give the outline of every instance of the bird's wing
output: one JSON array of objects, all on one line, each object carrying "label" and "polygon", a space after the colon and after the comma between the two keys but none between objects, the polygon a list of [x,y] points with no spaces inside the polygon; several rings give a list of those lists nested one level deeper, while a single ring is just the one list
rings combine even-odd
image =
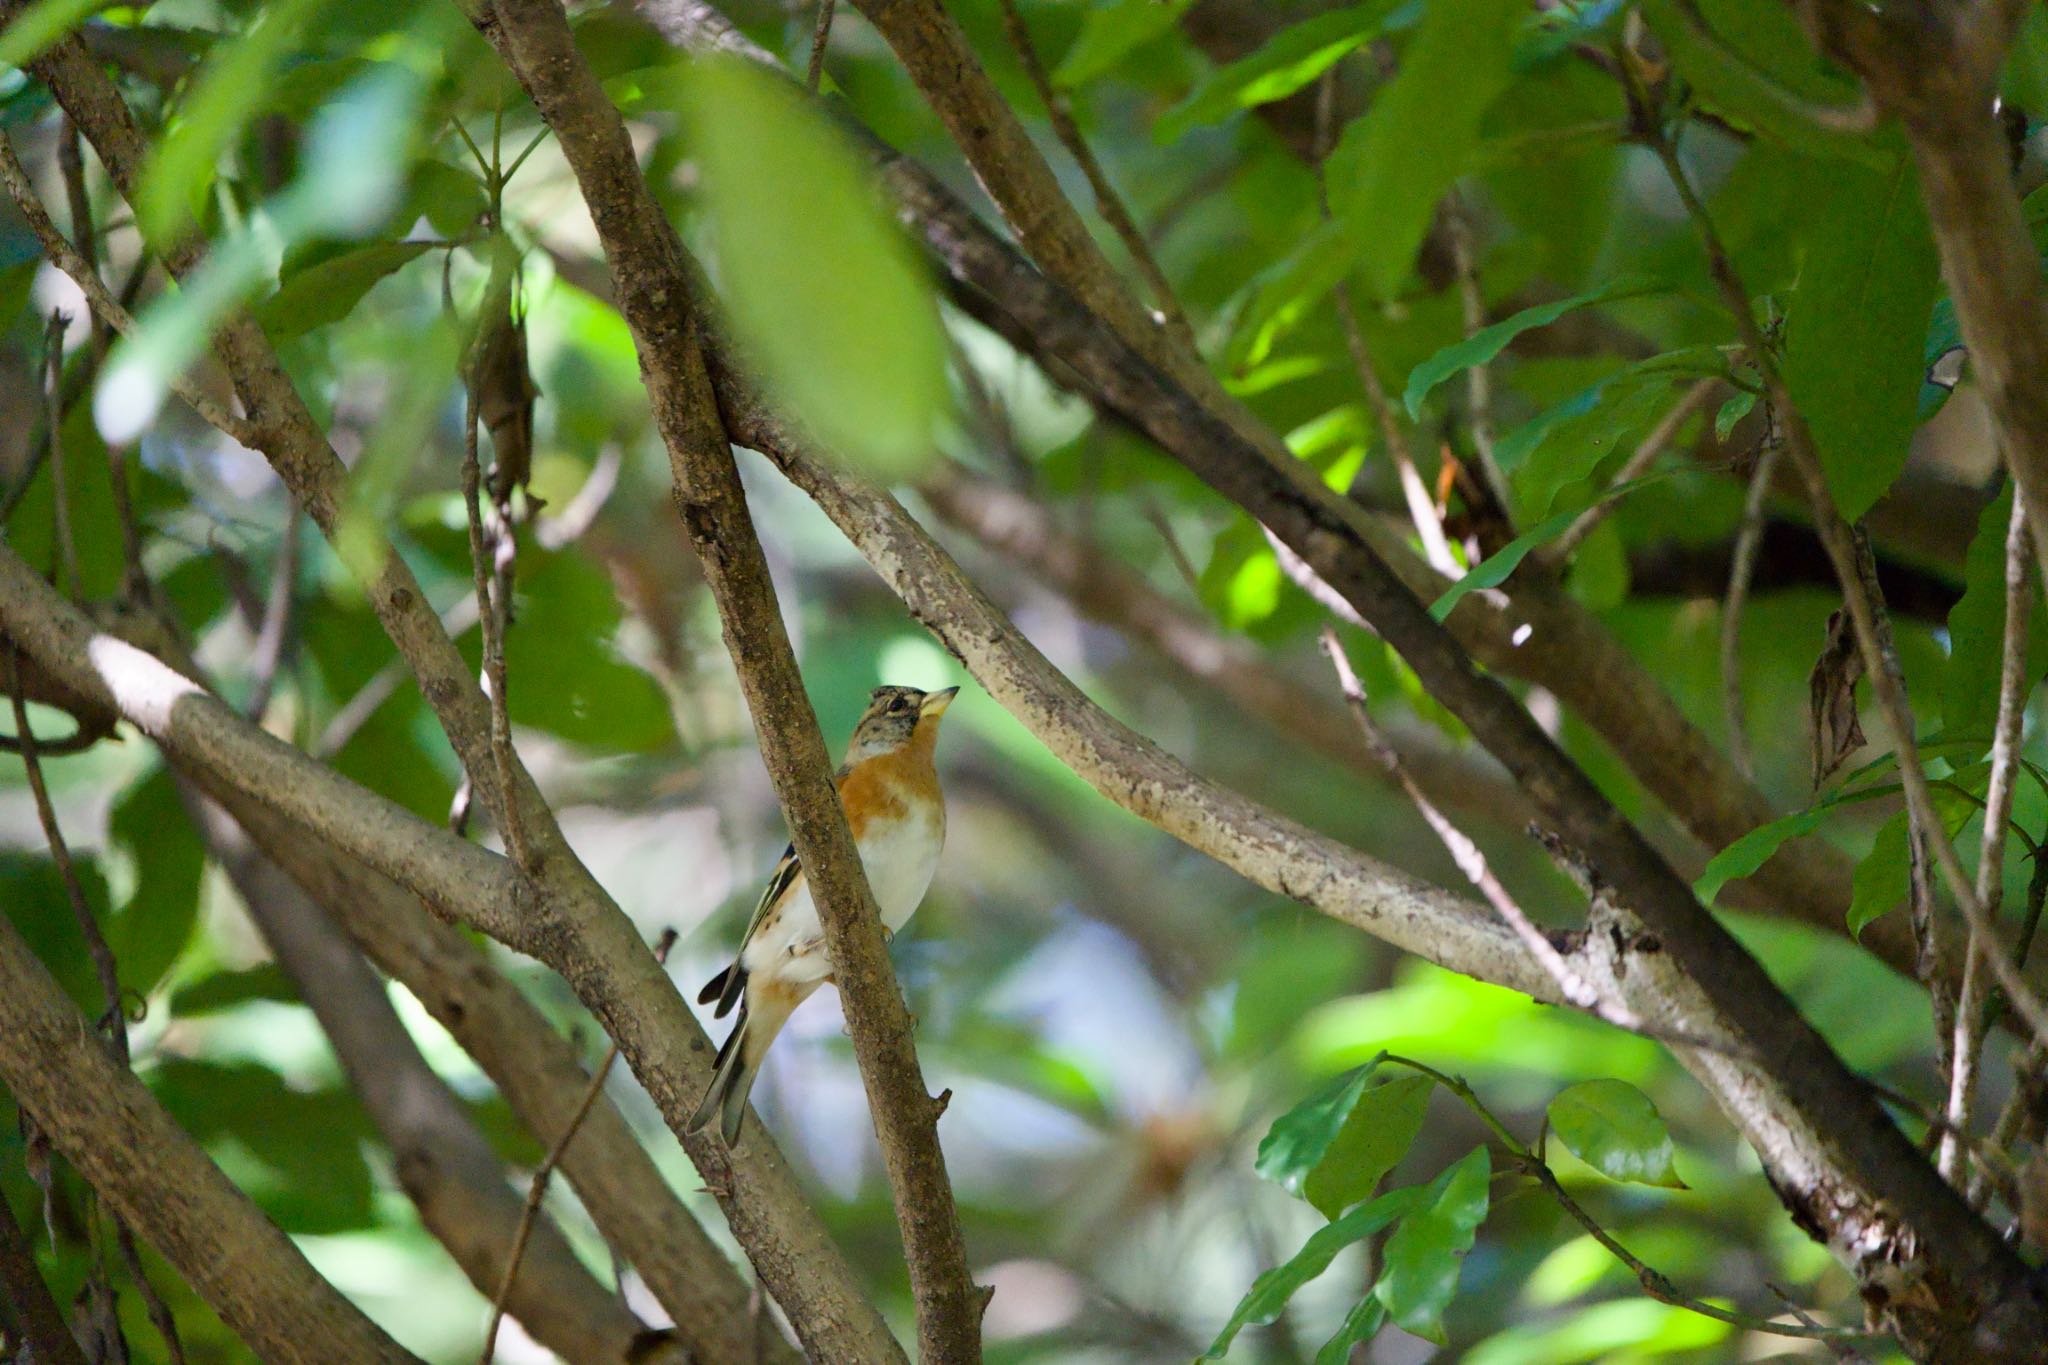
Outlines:
[{"label": "bird's wing", "polygon": [[[743,933],[733,964],[712,981],[699,1001],[705,1004],[715,992],[718,1001],[713,1017],[723,1017],[738,1000],[745,984],[746,974],[739,963],[748,943],[793,886],[803,871],[792,841],[779,858]],[[834,774],[835,787],[841,786],[850,771],[850,765],[842,765]]]}]

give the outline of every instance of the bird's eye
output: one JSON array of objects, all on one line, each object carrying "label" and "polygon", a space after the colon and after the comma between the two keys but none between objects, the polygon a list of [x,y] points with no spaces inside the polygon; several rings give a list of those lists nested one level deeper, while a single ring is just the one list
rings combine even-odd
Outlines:
[{"label": "bird's eye", "polygon": [[907,709],[907,699],[901,696],[897,696],[890,704],[889,711],[893,713],[900,713]]}]

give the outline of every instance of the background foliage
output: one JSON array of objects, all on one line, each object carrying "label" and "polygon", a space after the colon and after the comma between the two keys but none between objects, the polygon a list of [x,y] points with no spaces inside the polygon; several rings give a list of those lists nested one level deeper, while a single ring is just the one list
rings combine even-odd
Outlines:
[{"label": "background foliage", "polygon": [[[1893,136],[1833,134],[1787,113],[1783,96],[1845,104],[1854,94],[1774,2],[1701,0],[1709,43],[1672,0],[1530,9],[1502,1],[1260,6],[1268,39],[1220,61],[1185,0],[1032,1],[1022,13],[1057,87],[1146,233],[1224,383],[1335,487],[1400,517],[1403,493],[1330,299],[1341,284],[1426,477],[1476,453],[1467,370],[1485,364],[1512,529],[1557,535],[1698,379],[1715,387],[1571,558],[1564,589],[1647,664],[1697,725],[1725,740],[1719,606],[1749,468],[1770,433],[1693,229],[1598,55],[1627,38],[1666,63],[1683,159],[1773,335],[1845,513],[1865,514],[1891,582],[1906,676],[1970,831],[1996,699],[2006,509],[1975,395],[1931,383],[1957,344],[1908,158]],[[1793,1224],[1711,1101],[1653,1043],[1417,962],[1239,881],[1098,799],[970,685],[940,746],[953,823],[937,885],[896,952],[928,1077],[956,1092],[943,1129],[975,1266],[998,1288],[987,1324],[992,1360],[1423,1360],[1435,1344],[1483,1365],[1825,1354],[1661,1304],[1515,1168],[1481,1114],[1387,1052],[1454,1074],[1524,1144],[1544,1130],[1558,1178],[1608,1230],[1690,1293],[1768,1316],[1788,1297],[1833,1322],[1858,1322],[1852,1281]],[[392,666],[389,646],[336,551],[302,533],[268,469],[165,397],[227,306],[250,301],[353,468],[351,515],[390,532],[440,608],[471,591],[459,468],[462,328],[488,290],[494,206],[516,251],[539,406],[508,663],[513,724],[580,854],[648,932],[681,931],[671,970],[690,987],[720,964],[784,835],[679,524],[623,321],[592,289],[595,239],[561,161],[500,65],[453,6],[165,0],[98,19],[149,57],[115,62],[155,141],[132,218],[90,162],[86,179],[112,278],[189,226],[213,242],[204,278],[178,292],[141,277],[142,338],[114,346],[91,394],[62,421],[68,557],[37,425],[44,321],[61,308],[74,373],[91,349],[83,313],[17,220],[0,227],[8,544],[88,601],[119,593],[123,543],[104,472],[110,442],[133,479],[149,577],[230,699],[247,697],[266,595],[285,574],[297,609],[265,724],[426,818],[444,820],[461,773],[422,700],[403,684],[345,733],[336,719]],[[768,79],[731,65],[687,66],[624,12],[579,10],[579,39],[642,139],[643,158],[772,391],[859,466],[905,484],[970,478],[1006,484],[1306,689],[1338,697],[1313,638],[1322,618],[1249,521],[935,297],[834,127]],[[316,1024],[263,950],[147,743],[131,738],[51,763],[57,806],[134,1002],[138,1068],[160,1100],[346,1292],[430,1360],[469,1359],[486,1307],[422,1228]],[[1089,695],[1204,771],[1406,870],[1464,885],[1400,794],[1233,704],[915,499],[916,510]],[[1739,697],[1760,784],[1789,820],[1706,867],[1709,891],[1754,869],[1786,834],[1814,832],[1856,857],[1855,922],[1897,912],[1907,879],[1903,817],[1872,752],[1816,791],[1808,756],[1807,681],[1839,594],[1801,551],[1799,505],[1774,496],[1758,587],[1742,623]],[[836,745],[875,684],[965,681],[801,495],[742,459],[815,704]],[[894,1318],[910,1312],[886,1196],[836,1005],[823,998],[799,1015],[756,1097]],[[1844,936],[1729,910],[1731,922],[1853,1066],[1926,1105],[1939,1097],[1926,997]],[[1476,795],[1454,814],[1539,918],[1575,903],[1459,729],[1370,636],[1345,635],[1381,726],[1462,759]],[[99,994],[16,765],[0,768],[0,906],[85,1009]],[[973,192],[949,142],[875,34],[842,14],[827,64],[834,106]],[[10,1122],[0,1184],[64,1300],[96,1256],[83,1188],[59,1163],[48,1190]],[[397,989],[413,1033],[515,1166],[539,1155],[455,1044]],[[1042,108],[989,0],[947,6],[1049,148]],[[1669,820],[1578,719],[1528,698],[1623,809],[1669,836]],[[59,203],[48,94],[10,67],[0,122]],[[811,15],[751,1],[729,7],[754,38],[803,68]],[[1454,214],[1470,234],[1489,330],[1471,339],[1439,229]],[[2048,30],[2030,21],[2009,75],[2011,106],[2029,117],[2048,99]],[[1507,540],[1468,485],[1449,500],[1461,571]],[[173,1276],[160,1273],[196,1361],[244,1358]],[[623,1069],[611,1086],[680,1190],[697,1180]],[[564,1030],[600,1037],[558,981],[502,952],[504,966]],[[1323,181],[1300,153],[1326,85],[1339,109]],[[2046,779],[2019,787],[2018,831],[2048,838]],[[550,1205],[601,1267],[602,1239],[560,1190]],[[2032,872],[2024,839],[2004,872],[2016,917]],[[122,1296],[130,1342],[153,1348],[139,1302]]]}]

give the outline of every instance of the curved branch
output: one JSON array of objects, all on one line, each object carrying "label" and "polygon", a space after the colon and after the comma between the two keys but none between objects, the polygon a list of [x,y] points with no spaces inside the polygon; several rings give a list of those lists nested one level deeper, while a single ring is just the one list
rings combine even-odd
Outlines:
[{"label": "curved branch", "polygon": [[419,1364],[317,1273],[296,1246],[243,1195],[166,1113],[127,1067],[118,1063],[5,917],[0,915],[0,1078],[82,1176],[179,1272],[206,1303],[264,1360],[320,1365],[337,1360]]}]

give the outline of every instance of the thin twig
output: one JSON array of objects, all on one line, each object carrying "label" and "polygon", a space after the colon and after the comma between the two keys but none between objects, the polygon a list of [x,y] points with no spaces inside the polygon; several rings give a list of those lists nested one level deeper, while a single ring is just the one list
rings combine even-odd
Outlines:
[{"label": "thin twig", "polygon": [[1541,1155],[1519,1139],[1483,1102],[1466,1081],[1416,1060],[1384,1052],[1377,1060],[1404,1067],[1429,1077],[1469,1107],[1507,1151],[1516,1168],[1536,1180],[1543,1189],[1582,1228],[1634,1274],[1642,1291],[1654,1300],[1745,1329],[1794,1338],[1841,1341],[1881,1341],[1887,1338],[1850,1329],[1783,1324],[1728,1310],[1683,1294],[1672,1280],[1634,1255],[1588,1213],[1561,1183]]},{"label": "thin twig", "polygon": [[46,430],[47,457],[52,479],[52,512],[58,581],[72,601],[80,600],[79,561],[70,518],[70,500],[62,437],[62,395],[63,338],[69,319],[62,310],[51,310],[43,334],[43,372],[40,386]]},{"label": "thin twig", "polygon": [[[490,706],[490,747],[499,790],[505,794],[501,834],[516,866],[529,873],[534,867],[512,781],[514,763],[511,744],[503,637],[508,617],[509,583],[493,562],[500,557],[487,550],[481,504],[476,401],[473,387],[466,396],[462,488],[467,513],[474,586],[483,646],[482,684]],[[501,527],[500,535],[511,537],[510,525]]]},{"label": "thin twig", "polygon": [[1894,746],[1910,819],[1922,833],[1952,897],[1973,933],[1973,956],[1983,956],[2034,1035],[2048,1040],[2048,1009],[2008,957],[1941,822],[1919,757],[1917,738],[1894,651],[1889,650],[1890,631],[1859,570],[1855,537],[1834,504],[1808,433],[1751,311],[1750,301],[1730,257],[1646,94],[1631,80],[1629,91],[1639,135],[1658,157],[1702,240],[1709,267],[1744,343],[1764,376],[1767,393],[1784,418],[1787,449],[1808,490],[1817,529],[1836,569],[1882,717]]},{"label": "thin twig", "polygon": [[1748,487],[1742,520],[1734,544],[1720,630],[1720,667],[1728,748],[1731,758],[1746,779],[1754,780],[1754,761],[1748,737],[1743,702],[1740,666],[1740,634],[1742,617],[1762,543],[1765,504],[1782,451],[1782,442],[1774,438],[1765,441]]},{"label": "thin twig", "polygon": [[[1642,477],[1666,450],[1687,421],[1704,406],[1720,382],[1716,377],[1699,379],[1687,390],[1646,435],[1617,473],[1612,486],[1617,487]],[[1543,553],[1543,558],[1552,565],[1562,565],[1593,531],[1620,505],[1617,498],[1603,498],[1584,510]]]},{"label": "thin twig", "polygon": [[[1466,367],[1467,413],[1474,453],[1490,492],[1504,517],[1512,506],[1506,479],[1495,458],[1490,369],[1484,362]],[[1486,326],[1486,311],[1480,283],[1468,209],[1454,194],[1447,206],[1444,221],[1458,286],[1464,331],[1468,339]]]},{"label": "thin twig", "polygon": [[[598,1099],[621,1048],[615,1040],[611,1042],[565,1126],[532,1175],[527,1197],[493,1302],[493,1309],[479,1357],[479,1365],[492,1365],[496,1341],[516,1276],[554,1171],[560,1165],[568,1147]],[[676,930],[666,929],[653,949],[656,960],[665,965],[669,952],[678,937]]]},{"label": "thin twig", "polygon": [[1508,926],[1571,1004],[1627,1032],[1711,1051],[1727,1052],[1725,1045],[1688,1034],[1678,1034],[1649,1022],[1622,1003],[1603,1000],[1598,991],[1570,964],[1552,941],[1529,917],[1493,874],[1482,851],[1431,802],[1408,773],[1399,756],[1371,721],[1364,691],[1333,628],[1325,624],[1321,632],[1321,645],[1336,671],[1343,695],[1373,756],[1393,777],[1446,849],[1455,864]]},{"label": "thin twig", "polygon": [[[404,659],[393,659],[359,688],[333,715],[310,750],[312,756],[324,762],[340,751],[412,674]],[[474,593],[466,593],[455,601],[440,617],[443,630],[454,641],[479,622],[480,608]]]},{"label": "thin twig", "polygon": [[[123,1068],[131,1063],[127,1024],[116,960],[93,913],[50,798],[20,682],[20,652],[11,641],[5,647],[8,686],[15,722],[15,739],[47,843],[100,986],[105,1011],[98,1023],[106,1030],[108,1048]],[[162,1339],[172,1365],[183,1365],[182,1343],[171,1312],[148,1278],[130,1229],[117,1214],[113,1218],[120,1254],[151,1320]]]},{"label": "thin twig", "polygon": [[[2014,792],[2025,711],[2031,688],[2026,661],[2031,600],[2028,570],[2031,552],[2023,498],[2014,494],[2005,547],[2005,613],[1999,695],[1975,889],[1987,918],[1995,920],[2002,895],[2005,845]],[[1972,1124],[1978,1065],[1986,1020],[1984,998],[1990,985],[1982,968],[1983,948],[1973,930],[1955,1020],[1946,1115],[1949,1132],[1942,1137],[1939,1169],[1953,1184],[1959,1180],[1963,1143]]]},{"label": "thin twig", "polygon": [[[127,309],[112,295],[89,263],[61,234],[35,192],[10,141],[0,135],[0,178],[50,262],[79,286],[93,312],[124,337],[135,337],[139,327]],[[255,446],[259,441],[250,423],[233,415],[186,374],[172,377],[169,387],[209,424],[244,446]]]},{"label": "thin twig", "polygon": [[251,719],[259,721],[267,710],[293,635],[300,545],[300,517],[295,505],[288,503],[286,517],[265,609],[251,653],[252,690],[243,710]]},{"label": "thin twig", "polygon": [[1014,0],[1001,0],[1005,31],[1045,109],[1055,133],[1091,186],[1097,212],[1116,234],[1144,278],[1154,303],[1156,321],[1170,332],[1176,344],[1190,357],[1199,355],[1194,330],[1144,233],[1140,230],[1079,129],[1066,96],[1053,87]]},{"label": "thin twig", "polygon": [[129,1048],[117,964],[90,905],[49,795],[21,687],[19,650],[10,640],[5,646],[8,688],[15,722],[15,739],[46,840],[100,986],[105,1010],[98,1024],[107,1031],[109,1046],[123,1066],[129,1063]]},{"label": "thin twig", "polygon": [[816,19],[806,71],[806,88],[815,95],[820,89],[825,58],[835,15],[836,0],[816,0]]}]

